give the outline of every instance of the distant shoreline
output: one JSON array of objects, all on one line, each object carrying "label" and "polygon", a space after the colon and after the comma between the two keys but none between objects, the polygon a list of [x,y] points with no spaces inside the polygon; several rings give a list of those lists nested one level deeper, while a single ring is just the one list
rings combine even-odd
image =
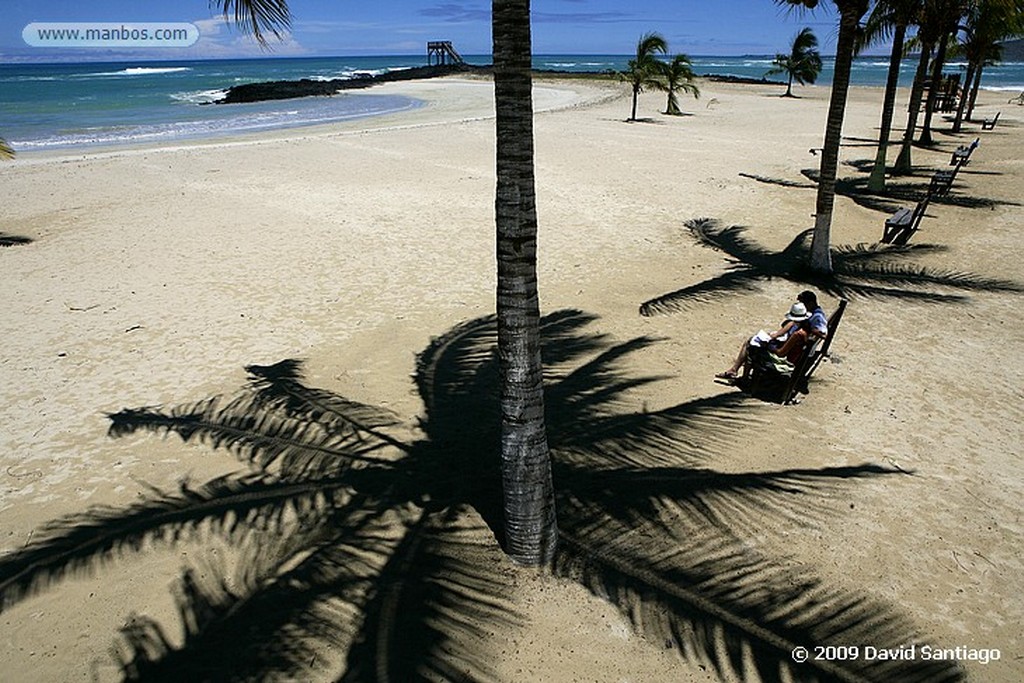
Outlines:
[{"label": "distant shoreline", "polygon": [[[380,74],[361,74],[353,77],[318,80],[305,78],[288,80],[266,81],[236,85],[228,88],[224,97],[205,104],[234,104],[317,96],[330,96],[345,90],[365,89],[382,83],[426,79],[462,74],[488,76],[492,74],[492,65],[457,64],[424,66],[390,71]],[[570,71],[550,69],[533,69],[535,75],[563,78],[614,78],[617,72],[612,70],[596,71]],[[702,78],[715,82],[743,84],[784,86],[784,82],[767,79],[715,74],[704,74]]]}]

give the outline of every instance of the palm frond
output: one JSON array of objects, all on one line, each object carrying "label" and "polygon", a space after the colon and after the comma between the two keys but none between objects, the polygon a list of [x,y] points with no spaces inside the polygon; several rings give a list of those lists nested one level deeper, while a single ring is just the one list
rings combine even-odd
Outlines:
[{"label": "palm frond", "polygon": [[753,268],[737,264],[732,266],[730,270],[701,282],[647,300],[640,305],[639,311],[642,316],[648,317],[659,314],[667,314],[685,310],[691,305],[708,303],[718,299],[721,295],[749,291],[757,288],[757,282],[762,279],[767,279],[763,274]]},{"label": "palm frond", "polygon": [[714,450],[730,443],[741,434],[742,426],[757,423],[756,407],[741,394],[731,392],[706,398],[697,399],[658,411],[607,415],[570,412],[571,419],[560,418],[557,412],[549,422],[549,441],[554,460],[595,468],[668,466],[705,461]]},{"label": "palm frond", "polygon": [[278,39],[291,27],[291,17],[287,0],[212,0],[221,8],[226,19],[230,19],[246,33],[251,33],[261,46],[268,47],[267,33]]},{"label": "palm frond", "polygon": [[0,159],[13,159],[15,156],[15,152],[3,138],[0,138]]},{"label": "palm frond", "polygon": [[279,411],[265,409],[265,400],[258,396],[243,394],[230,400],[217,397],[173,408],[169,413],[155,408],[126,409],[107,416],[111,421],[109,436],[121,437],[141,430],[164,434],[175,433],[185,442],[196,440],[216,449],[226,449],[241,460],[265,470],[280,462],[283,470],[293,473],[305,470],[339,473],[354,462],[366,462],[388,466],[380,451],[394,444],[373,434],[354,429],[333,430],[318,422],[289,416]]},{"label": "palm frond", "polygon": [[344,681],[385,680],[403,681],[422,680],[498,681],[487,645],[494,628],[519,624],[520,620],[506,596],[507,578],[497,545],[486,542],[489,534],[461,509],[455,508],[437,513],[427,513],[409,527],[378,578],[371,600],[364,606],[365,619],[356,642],[349,650]]},{"label": "palm frond", "polygon": [[99,507],[54,521],[37,533],[32,544],[0,560],[0,607],[5,608],[69,576],[90,572],[100,565],[130,552],[136,552],[148,543],[172,543],[191,536],[203,528],[231,537],[254,527],[268,529],[278,528],[286,519],[309,523],[322,517],[330,506],[338,504],[348,493],[350,484],[341,480],[286,481],[259,474],[222,476],[196,488],[182,482],[177,494],[157,494],[127,508]]},{"label": "palm frond", "polygon": [[777,254],[766,249],[747,237],[748,228],[741,226],[723,227],[719,220],[711,218],[688,219],[684,224],[698,242],[703,245],[722,251],[746,264],[756,266],[772,262]]},{"label": "palm frond", "polygon": [[386,430],[398,425],[400,421],[392,411],[354,401],[325,390],[310,388],[304,382],[301,360],[287,359],[269,366],[251,365],[246,366],[254,394],[254,404],[265,410],[280,410],[292,418],[316,423],[335,436],[343,434],[348,435],[360,446],[387,444],[400,450],[407,448],[402,442],[388,435]]},{"label": "palm frond", "polygon": [[1,232],[0,233],[0,247],[7,247],[28,244],[33,241],[31,238],[23,236],[11,235]]},{"label": "palm frond", "polygon": [[715,527],[734,536],[760,538],[769,530],[766,520],[786,521],[803,527],[834,512],[831,501],[842,494],[849,480],[890,475],[908,475],[905,471],[865,464],[854,466],[758,472],[729,473],[690,467],[626,467],[599,469],[592,465],[567,465],[555,470],[561,493],[560,510],[574,523],[581,519],[599,520],[601,514],[627,527],[640,525],[656,519],[665,530]]},{"label": "palm frond", "polygon": [[307,677],[322,664],[332,664],[321,653],[346,649],[353,640],[361,622],[361,605],[396,543],[388,521],[364,499],[355,499],[334,515],[331,524],[307,531],[292,529],[285,535],[252,534],[231,573],[220,562],[185,572],[175,593],[178,610],[185,632],[184,644],[173,646],[155,620],[134,618],[122,631],[115,655],[127,680],[163,681],[200,680],[294,680]]},{"label": "palm frond", "polygon": [[836,275],[843,280],[854,279],[884,283],[891,287],[917,287],[929,285],[976,291],[987,291],[1020,292],[1024,291],[1024,285],[1009,280],[988,278],[965,271],[902,264],[890,262],[874,263],[856,263],[847,261],[836,265]]},{"label": "palm frond", "polygon": [[655,531],[624,527],[605,521],[588,528],[564,529],[554,573],[576,579],[596,594],[610,600],[648,640],[675,648],[683,658],[707,666],[725,680],[757,678],[764,682],[828,680],[848,681],[893,680],[912,682],[959,681],[964,676],[956,662],[928,660],[896,661],[859,659],[851,661],[822,661],[812,657],[804,664],[795,663],[792,653],[799,646],[814,652],[815,646],[873,644],[894,649],[920,640],[912,625],[887,605],[827,587],[818,580],[770,562],[736,540],[715,530],[692,531],[683,538],[665,538]]}]

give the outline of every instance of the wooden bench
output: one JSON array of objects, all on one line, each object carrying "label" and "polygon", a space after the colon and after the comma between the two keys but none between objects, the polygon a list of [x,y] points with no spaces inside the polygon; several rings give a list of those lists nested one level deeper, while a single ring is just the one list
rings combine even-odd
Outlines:
[{"label": "wooden bench", "polygon": [[994,118],[988,119],[987,118],[982,121],[982,130],[992,130],[995,126],[1000,116],[1001,112],[997,112],[996,116]]},{"label": "wooden bench", "polygon": [[765,368],[754,363],[744,389],[752,394],[760,394],[773,387],[779,388],[779,392],[776,396],[782,405],[791,405],[799,402],[798,393],[807,394],[809,380],[823,360],[829,355],[830,347],[847,305],[847,300],[841,300],[837,309],[828,319],[828,332],[824,339],[818,338],[807,344],[799,359],[788,374],[782,374],[774,370]]},{"label": "wooden bench", "polygon": [[940,197],[945,196],[949,193],[958,170],[951,171],[939,171],[934,174],[931,179],[929,188],[928,195],[932,197]]},{"label": "wooden bench", "polygon": [[970,163],[971,156],[980,143],[980,138],[976,138],[970,145],[958,147],[952,154],[949,164],[955,168],[951,170],[941,170],[936,172],[931,180],[928,192],[929,196],[944,196],[948,194],[959,171],[962,167]]},{"label": "wooden bench", "polygon": [[967,165],[973,152],[980,144],[980,138],[976,138],[970,145],[960,145],[952,154],[949,164],[950,166]]},{"label": "wooden bench", "polygon": [[885,221],[881,243],[902,245],[906,244],[912,235],[917,231],[924,216],[932,195],[928,194],[925,198],[919,202],[913,209],[902,207]]}]

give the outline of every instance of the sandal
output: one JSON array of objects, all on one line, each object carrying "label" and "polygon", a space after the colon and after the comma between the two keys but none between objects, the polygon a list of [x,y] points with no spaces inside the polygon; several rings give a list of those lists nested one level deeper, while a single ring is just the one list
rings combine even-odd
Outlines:
[{"label": "sandal", "polygon": [[731,371],[724,371],[726,372],[717,373],[714,377],[718,379],[729,380],[735,380],[738,378],[737,374]]}]

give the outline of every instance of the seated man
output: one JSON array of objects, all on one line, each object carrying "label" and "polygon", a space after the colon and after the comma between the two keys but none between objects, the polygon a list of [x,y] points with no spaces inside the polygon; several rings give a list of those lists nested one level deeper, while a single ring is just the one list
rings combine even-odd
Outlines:
[{"label": "seated man", "polygon": [[809,322],[812,336],[819,339],[824,339],[828,333],[828,320],[824,311],[819,305],[815,293],[809,290],[805,290],[799,294],[797,298],[799,302],[804,304],[809,314]]},{"label": "seated man", "polygon": [[727,370],[714,376],[719,379],[734,380],[739,378],[738,371],[743,367],[745,376],[748,372],[751,357],[761,353],[769,353],[780,359],[790,362],[794,359],[798,360],[808,339],[816,333],[811,323],[812,316],[803,302],[798,302],[793,304],[778,330],[771,333],[760,331],[743,344],[732,366]]}]

